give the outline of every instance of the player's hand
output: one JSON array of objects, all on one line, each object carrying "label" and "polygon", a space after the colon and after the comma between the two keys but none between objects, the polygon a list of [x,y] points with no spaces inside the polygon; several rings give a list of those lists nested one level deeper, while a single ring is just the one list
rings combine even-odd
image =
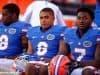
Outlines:
[{"label": "player's hand", "polygon": [[81,67],[81,66],[80,62],[76,61],[74,61],[70,64],[69,68],[71,73],[75,68]]}]

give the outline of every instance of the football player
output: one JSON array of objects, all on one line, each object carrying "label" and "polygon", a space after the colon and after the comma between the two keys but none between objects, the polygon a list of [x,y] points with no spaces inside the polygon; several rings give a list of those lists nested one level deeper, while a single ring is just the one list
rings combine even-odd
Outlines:
[{"label": "football player", "polygon": [[29,40],[28,45],[29,43],[28,48],[28,53],[33,53],[33,55],[32,55],[33,57],[29,60],[31,61],[27,64],[26,71],[26,75],[48,75],[48,64],[53,57],[58,53],[59,49],[59,45],[61,38],[62,40],[63,35],[63,31],[64,31],[66,27],[65,27],[58,25],[54,26],[54,19],[55,19],[53,10],[50,8],[46,8],[42,9],[39,15],[40,16],[40,20],[41,26],[34,27],[29,30],[28,35]]},{"label": "football player", "polygon": [[[65,52],[69,49],[66,49],[65,43],[67,46],[67,43],[70,47],[70,50],[73,56],[75,61],[79,61],[77,62],[78,63],[74,62],[72,67],[76,68],[78,69],[74,69],[71,74],[72,75],[81,75],[82,71],[82,67],[88,66],[92,65],[91,66],[97,67],[95,68],[100,68],[100,57],[99,59],[100,51],[100,30],[97,28],[92,28],[91,26],[92,22],[94,19],[94,15],[93,10],[92,12],[89,8],[83,7],[82,7],[78,9],[77,12],[76,28],[72,28],[65,30],[64,37],[64,41],[61,42],[63,42],[62,47],[64,49],[60,49],[64,51],[62,52]],[[77,66],[82,66],[79,68],[77,68]]]},{"label": "football player", "polygon": [[[17,57],[17,56],[23,52],[21,40],[23,36],[24,38],[26,34],[31,25],[24,22],[22,22],[18,20],[20,12],[20,10],[18,6],[15,4],[11,3],[9,4],[5,4],[7,5],[3,6],[2,11],[2,19],[0,23],[0,60],[2,61],[0,61],[1,63],[0,64],[3,64],[8,62],[3,62],[1,59],[1,58],[5,59],[6,58],[13,59]],[[8,63],[9,65],[9,62]]]}]

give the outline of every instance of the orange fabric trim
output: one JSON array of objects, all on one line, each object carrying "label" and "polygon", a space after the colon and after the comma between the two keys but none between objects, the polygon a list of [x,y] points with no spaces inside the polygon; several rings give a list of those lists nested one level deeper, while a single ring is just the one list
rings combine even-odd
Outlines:
[{"label": "orange fabric trim", "polygon": [[96,4],[96,0],[84,0],[84,3],[87,4]]}]

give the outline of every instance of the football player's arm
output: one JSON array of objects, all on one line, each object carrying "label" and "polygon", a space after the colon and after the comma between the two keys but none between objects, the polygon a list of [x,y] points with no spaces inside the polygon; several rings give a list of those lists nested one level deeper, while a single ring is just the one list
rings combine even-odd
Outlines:
[{"label": "football player's arm", "polygon": [[27,52],[28,54],[32,54],[33,53],[33,49],[32,44],[28,39],[28,47]]},{"label": "football player's arm", "polygon": [[26,36],[22,36],[21,39],[21,43],[23,51],[23,52],[27,52],[26,51],[28,47],[28,38]]},{"label": "football player's arm", "polygon": [[59,50],[58,55],[69,55],[70,53],[70,48],[68,44],[63,40],[60,40],[59,46]]},{"label": "football player's arm", "polygon": [[100,42],[98,42],[97,45],[95,55],[96,64],[99,68],[100,70]]},{"label": "football player's arm", "polygon": [[96,46],[96,49],[95,56],[94,60],[93,60],[86,62],[81,62],[81,65],[84,66],[93,66],[97,68],[100,68],[100,42],[98,42]]},{"label": "football player's arm", "polygon": [[28,47],[28,40],[27,33],[28,31],[31,27],[31,25],[27,23],[26,22],[22,29],[21,34],[21,42],[23,51],[26,52]]},{"label": "football player's arm", "polygon": [[[66,56],[67,55],[70,59],[69,54],[70,56],[70,48],[69,47],[63,39],[61,41],[60,39],[59,46],[59,50],[57,54],[58,55],[65,55]],[[48,62],[52,60],[48,58],[48,60],[46,57],[46,62]]]}]

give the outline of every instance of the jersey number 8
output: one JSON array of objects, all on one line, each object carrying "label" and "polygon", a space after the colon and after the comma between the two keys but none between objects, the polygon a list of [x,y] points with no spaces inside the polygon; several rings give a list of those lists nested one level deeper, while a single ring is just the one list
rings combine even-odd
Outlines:
[{"label": "jersey number 8", "polygon": [[41,56],[47,53],[48,45],[46,42],[39,42],[39,43],[37,47],[37,51],[38,49],[37,54],[37,55]]},{"label": "jersey number 8", "polygon": [[5,35],[1,35],[0,38],[0,50],[5,50],[8,46],[8,37]]}]

